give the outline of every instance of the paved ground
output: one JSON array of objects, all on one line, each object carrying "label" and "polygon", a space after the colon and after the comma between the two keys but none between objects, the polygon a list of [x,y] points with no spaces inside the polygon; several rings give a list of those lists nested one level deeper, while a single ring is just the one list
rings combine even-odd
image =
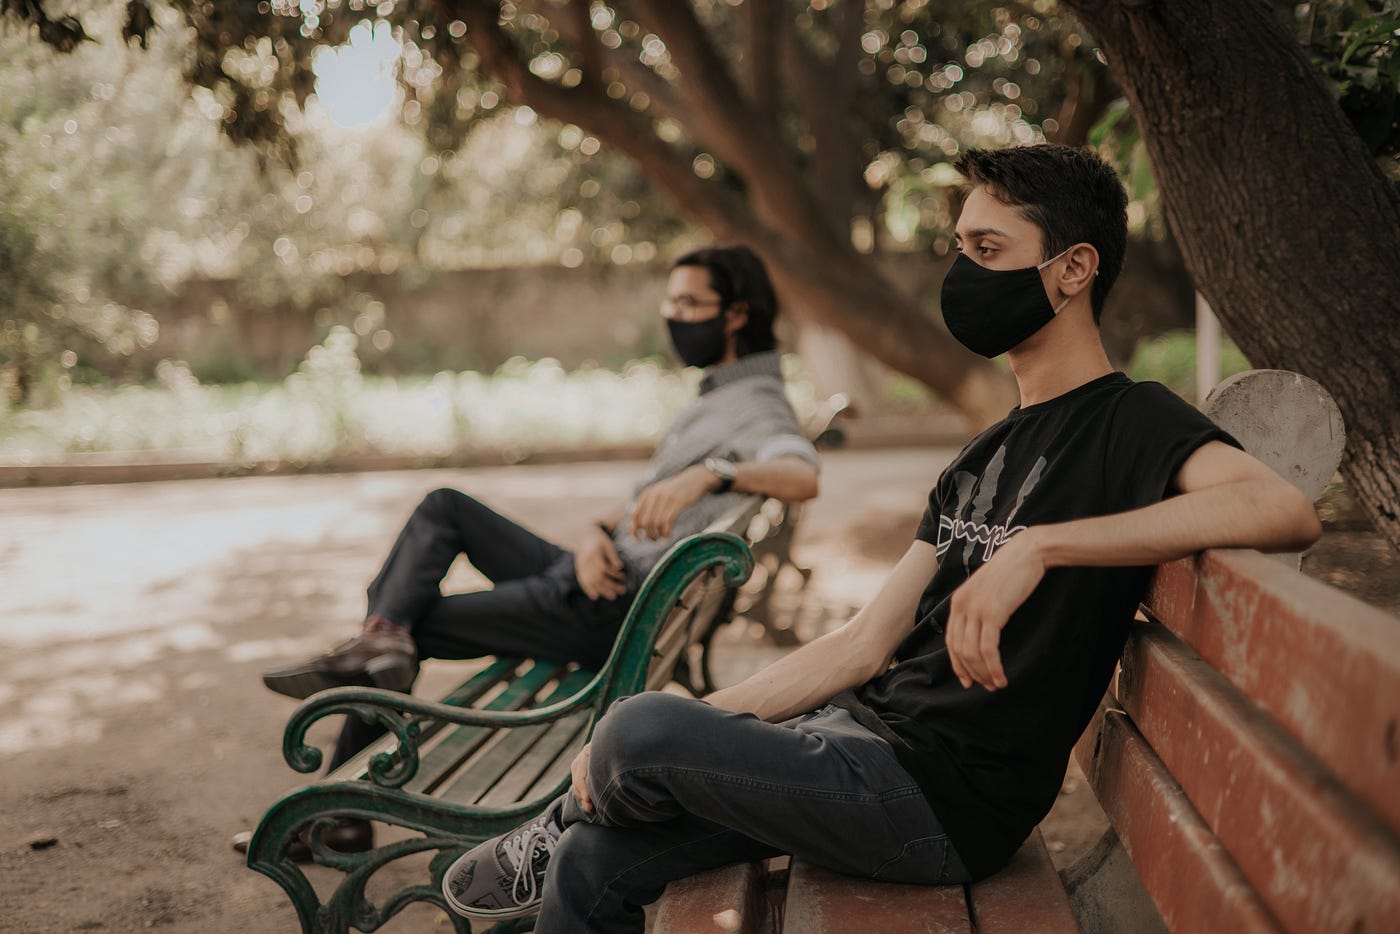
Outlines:
[{"label": "paved ground", "polygon": [[[194,932],[293,930],[294,918],[275,884],[243,868],[226,843],[233,830],[252,826],[269,801],[300,779],[281,762],[278,734],[293,703],[263,690],[256,673],[272,660],[312,653],[345,636],[363,612],[363,589],[408,511],[429,489],[450,484],[466,488],[544,534],[562,537],[626,494],[639,464],[624,463],[223,480],[0,491],[0,710],[0,930],[32,932],[161,928]],[[832,533],[850,527],[880,533],[885,524],[911,529],[929,485],[953,450],[841,453],[829,459],[824,498],[811,509],[804,531],[810,560],[820,560],[819,584],[834,607],[858,604],[881,578],[889,548],[875,548],[871,558],[841,552]],[[738,632],[723,664],[728,676],[758,664],[765,652],[740,649]],[[456,666],[438,663],[425,672],[425,689],[452,679]],[[441,930],[430,914],[406,920],[405,930]],[[470,587],[472,576],[463,568],[453,582]]]},{"label": "paved ground", "polygon": [[[300,779],[280,761],[280,728],[293,704],[262,689],[256,673],[274,660],[312,653],[346,636],[363,613],[363,589],[408,511],[425,492],[445,484],[465,488],[544,534],[561,538],[625,494],[639,467],[635,462],[605,464],[218,480],[0,491],[0,840],[0,930],[33,933],[78,931],[280,932],[296,930],[292,912],[274,883],[245,869],[226,842],[233,831],[253,825],[269,802]],[[823,493],[803,524],[797,555],[818,569],[805,618],[814,626],[840,619],[866,599],[910,540],[929,486],[954,449],[840,452],[828,458]],[[1092,841],[1102,820],[1089,793],[1063,795],[1046,833],[1064,863]],[[720,658],[721,681],[738,677],[773,656],[735,627]],[[404,914],[389,930],[448,931],[432,910]],[[426,694],[455,679],[462,664],[429,663],[423,683]],[[472,575],[461,568],[448,583],[471,587]],[[330,740],[329,725],[312,739]]]}]

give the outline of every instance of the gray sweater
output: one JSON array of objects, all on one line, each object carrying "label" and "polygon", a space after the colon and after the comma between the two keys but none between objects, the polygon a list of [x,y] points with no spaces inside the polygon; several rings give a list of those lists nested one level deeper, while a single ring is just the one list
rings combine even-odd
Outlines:
[{"label": "gray sweater", "polygon": [[804,436],[785,394],[778,350],[751,354],[708,371],[701,381],[699,396],[678,414],[634,491],[634,499],[614,534],[614,542],[628,572],[629,583],[635,588],[663,553],[677,540],[702,530],[740,502],[746,494],[730,493],[705,496],[680,514],[668,539],[632,538],[629,522],[637,494],[651,484],[674,475],[713,456],[737,462],[763,461],[785,456],[801,457],[819,468],[819,456],[810,441]]}]

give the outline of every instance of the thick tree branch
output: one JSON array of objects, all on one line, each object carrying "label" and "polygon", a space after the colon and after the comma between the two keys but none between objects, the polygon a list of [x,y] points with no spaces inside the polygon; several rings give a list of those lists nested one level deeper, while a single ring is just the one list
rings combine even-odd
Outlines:
[{"label": "thick tree branch", "polygon": [[791,150],[783,143],[776,126],[759,118],[738,89],[728,67],[697,20],[689,2],[674,0],[636,0],[637,9],[645,12],[648,25],[663,41],[682,76],[678,89],[694,118],[687,127],[696,138],[729,166],[746,182],[757,215],[774,226],[795,225],[799,229],[827,231],[828,227],[810,192],[802,186]]},{"label": "thick tree branch", "polygon": [[1089,133],[1106,111],[1114,96],[1114,86],[1107,68],[1099,66],[1097,62],[1087,61],[1074,48],[1065,47],[1066,97],[1057,115],[1058,129],[1049,139],[1053,142],[1078,148],[1086,144]]},{"label": "thick tree branch", "polygon": [[775,126],[778,106],[779,81],[778,76],[779,57],[778,50],[782,34],[788,26],[780,0],[749,0],[742,9],[745,89],[759,119]]},{"label": "thick tree branch", "polygon": [[[557,10],[536,9],[538,13],[548,19],[567,45],[579,55],[581,63],[591,59],[594,65],[584,65],[586,76],[593,67],[592,77],[606,86],[608,71],[615,71],[619,81],[632,92],[645,94],[648,100],[645,110],[655,117],[671,119],[683,125],[690,122],[691,115],[676,95],[673,86],[639,59],[635,52],[623,46],[613,49],[600,45],[589,18],[576,16],[571,8],[564,16]],[[584,0],[570,0],[571,6],[587,7]]]},{"label": "thick tree branch", "polygon": [[738,231],[759,225],[741,199],[718,184],[705,182],[695,175],[687,157],[656,137],[648,120],[589,84],[568,88],[544,80],[530,72],[513,41],[499,23],[499,4],[490,0],[459,0],[451,5],[468,27],[467,40],[479,55],[483,72],[504,86],[511,100],[531,107],[546,118],[583,126],[610,146],[632,157],[646,174],[670,194],[682,212],[720,236],[736,236]]},{"label": "thick tree branch", "polygon": [[566,35],[565,24],[569,33],[575,37],[574,47],[579,57],[579,65],[586,79],[601,81],[603,67],[600,54],[601,47],[594,39],[590,9],[590,0],[569,0],[563,14],[555,24],[561,35]]},{"label": "thick tree branch", "polygon": [[862,185],[860,139],[850,126],[859,79],[860,36],[863,25],[863,4],[847,2],[841,5],[835,35],[838,50],[830,61],[824,61],[795,29],[786,30],[781,37],[781,60],[786,88],[812,134],[815,145],[811,160],[810,185],[814,190],[822,192],[822,207],[827,227],[834,235],[848,242],[851,222]]}]

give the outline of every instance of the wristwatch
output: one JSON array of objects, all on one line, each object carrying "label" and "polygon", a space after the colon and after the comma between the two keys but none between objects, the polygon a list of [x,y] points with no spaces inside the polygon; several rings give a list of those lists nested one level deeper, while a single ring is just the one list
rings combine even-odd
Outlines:
[{"label": "wristwatch", "polygon": [[714,492],[719,495],[729,491],[737,477],[737,466],[732,462],[722,458],[711,457],[704,460],[703,466],[720,480],[720,485]]}]

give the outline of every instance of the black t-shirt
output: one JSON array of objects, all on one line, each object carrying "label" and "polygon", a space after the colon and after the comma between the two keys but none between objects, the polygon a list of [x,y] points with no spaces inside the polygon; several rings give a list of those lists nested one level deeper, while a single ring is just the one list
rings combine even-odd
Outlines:
[{"label": "black t-shirt", "polygon": [[1161,384],[1135,382],[1114,372],[1045,402],[1016,410],[974,439],[940,477],[916,536],[939,551],[939,567],[920,599],[915,626],[885,673],[835,701],[891,740],[902,764],[916,779],[968,870],[978,879],[1000,869],[1049,810],[1062,782],[1068,756],[1104,694],[1152,569],[1145,567],[1066,567],[1051,569],[1002,631],[999,645],[1008,687],[990,693],[977,684],[963,689],[952,669],[943,637],[953,591],[1008,538],[1027,527],[1123,512],[1155,503],[1168,496],[1170,481],[1190,454],[1209,440],[1236,441]]}]

